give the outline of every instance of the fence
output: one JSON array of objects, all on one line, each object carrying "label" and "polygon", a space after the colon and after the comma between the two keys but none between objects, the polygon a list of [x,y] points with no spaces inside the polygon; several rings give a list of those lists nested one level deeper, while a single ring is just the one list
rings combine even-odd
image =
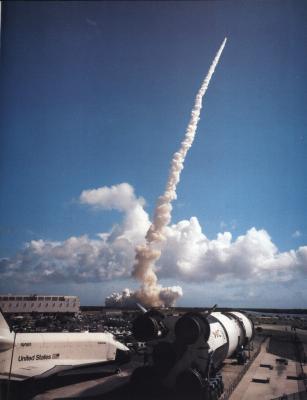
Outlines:
[{"label": "fence", "polygon": [[304,392],[299,392],[286,395],[281,396],[271,400],[307,400],[307,395],[306,391],[302,391]]},{"label": "fence", "polygon": [[298,388],[302,391],[298,393],[304,394],[305,393],[304,397],[299,397],[299,399],[307,399],[307,376],[305,375],[303,366],[306,362],[307,361],[303,343],[301,341],[296,332],[294,335],[294,342],[296,353],[297,361],[298,361],[296,365],[297,372],[297,376],[300,376],[302,379],[302,384]]},{"label": "fence", "polygon": [[224,392],[220,398],[220,400],[228,400],[235,389],[255,359],[259,354],[263,343],[266,339],[266,337],[264,337],[257,350],[252,356],[247,364],[246,364],[232,383]]},{"label": "fence", "polygon": [[[294,343],[296,350],[296,354],[298,362],[297,365],[297,376],[302,376],[303,378],[302,380],[303,386],[299,392],[282,396],[275,399],[278,400],[307,400],[307,378],[305,374],[304,375],[303,365],[307,360],[302,343],[296,333],[294,335]],[[253,355],[249,361],[240,372],[229,388],[227,388],[219,400],[228,400],[247,371],[255,359],[259,354],[261,350],[262,345],[266,338],[264,337],[257,350]]]}]

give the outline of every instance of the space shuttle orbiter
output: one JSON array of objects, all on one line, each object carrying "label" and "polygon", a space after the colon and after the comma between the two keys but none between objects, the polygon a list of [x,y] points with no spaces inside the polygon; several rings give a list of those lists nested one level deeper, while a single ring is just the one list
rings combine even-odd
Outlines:
[{"label": "space shuttle orbiter", "polygon": [[130,360],[130,351],[125,345],[115,340],[111,333],[82,332],[48,333],[18,333],[11,331],[0,309],[0,380],[8,379],[18,381],[23,381],[29,378],[42,378],[56,374],[61,371],[79,368],[96,366],[109,363],[122,364]]}]

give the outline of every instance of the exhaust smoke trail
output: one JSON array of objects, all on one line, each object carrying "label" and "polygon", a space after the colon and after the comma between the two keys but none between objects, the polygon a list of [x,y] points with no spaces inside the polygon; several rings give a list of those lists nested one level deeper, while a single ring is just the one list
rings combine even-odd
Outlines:
[{"label": "exhaust smoke trail", "polygon": [[[191,118],[186,131],[184,139],[181,144],[179,151],[175,152],[171,162],[171,166],[164,194],[158,198],[156,208],[154,214],[153,222],[146,235],[146,244],[136,248],[136,259],[132,275],[142,283],[141,289],[135,293],[145,305],[156,306],[160,306],[165,304],[165,292],[159,283],[154,268],[155,263],[159,258],[161,253],[158,249],[154,248],[154,244],[165,240],[163,229],[171,222],[172,201],[177,198],[176,187],[180,180],[181,171],[183,170],[185,158],[190,147],[192,146],[195,136],[202,106],[202,99],[206,92],[213,74],[218,63],[228,38],[225,38],[215,57],[203,82],[196,96],[195,103],[191,113]],[[171,288],[167,288],[168,303],[173,303],[182,293],[181,288],[175,287],[173,293]]]},{"label": "exhaust smoke trail", "polygon": [[162,240],[164,239],[163,232],[164,227],[170,223],[172,207],[171,202],[177,198],[176,191],[177,184],[179,183],[181,171],[183,170],[185,158],[190,147],[192,146],[195,136],[202,106],[202,99],[206,92],[213,74],[226,43],[227,38],[225,38],[213,61],[211,66],[196,96],[195,103],[191,113],[191,118],[186,131],[184,139],[181,144],[179,151],[174,153],[171,164],[169,175],[164,194],[158,198],[158,200],[154,215],[154,220],[147,233],[146,238],[149,243]]},{"label": "exhaust smoke trail", "polygon": [[171,221],[172,201],[177,198],[176,191],[177,184],[179,183],[181,171],[183,170],[185,158],[190,147],[192,146],[196,132],[202,106],[202,99],[206,92],[212,76],[218,63],[228,38],[225,38],[215,57],[203,82],[196,96],[194,106],[191,113],[191,117],[185,133],[185,136],[178,151],[174,153],[164,194],[158,198],[157,204],[155,209],[153,221],[146,235],[146,243],[136,247],[136,255],[132,275],[142,283],[141,288],[134,292],[130,292],[129,296],[139,302],[146,306],[169,306],[174,305],[176,300],[182,296],[182,289],[178,286],[164,288],[158,284],[158,279],[154,269],[156,261],[160,258],[161,252],[158,248],[160,243],[165,240],[164,229]]}]

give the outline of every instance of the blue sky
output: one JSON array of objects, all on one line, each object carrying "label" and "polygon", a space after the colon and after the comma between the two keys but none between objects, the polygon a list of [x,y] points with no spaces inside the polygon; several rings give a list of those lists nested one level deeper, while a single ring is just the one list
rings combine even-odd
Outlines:
[{"label": "blue sky", "polygon": [[[0,291],[60,292],[68,291],[81,295],[81,302],[99,304],[110,291],[138,285],[127,276],[101,278],[99,282],[79,278],[71,282],[26,279],[33,264],[33,252],[24,253],[28,242],[41,240],[45,243],[62,243],[70,238],[85,235],[94,241],[97,233],[110,232],[115,223],[121,226],[123,213],[116,210],[94,210],[80,203],[79,196],[83,190],[128,183],[133,187],[137,198],[141,196],[146,200],[145,210],[151,216],[158,196],[163,192],[172,154],[178,148],[188,122],[195,95],[222,40],[227,36],[228,42],[206,95],[195,142],[187,158],[178,189],[178,199],[174,204],[172,223],[177,223],[195,216],[208,240],[214,240],[219,232],[230,231],[234,241],[252,228],[266,231],[280,254],[295,252],[306,245],[307,164],[306,149],[307,56],[307,4],[303,1],[126,2],[6,2],[2,10],[1,78],[0,257],[9,261],[14,273],[4,263]],[[248,275],[249,284],[235,277],[216,276],[197,281],[166,273],[161,275],[166,283],[182,285],[185,294],[179,304],[204,305],[208,302],[237,305],[265,305],[306,307],[306,261],[300,252],[298,261],[286,265],[300,270],[276,280],[270,275],[253,280],[253,274]],[[24,270],[16,266],[21,257]],[[268,292],[276,295],[265,300]],[[50,265],[57,262],[52,254]],[[44,267],[49,260],[45,254]]]}]

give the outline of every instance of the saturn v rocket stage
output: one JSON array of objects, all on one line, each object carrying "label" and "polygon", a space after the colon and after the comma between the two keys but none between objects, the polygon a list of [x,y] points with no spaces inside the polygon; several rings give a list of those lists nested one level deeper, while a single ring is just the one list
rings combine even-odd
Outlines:
[{"label": "saturn v rocket stage", "polygon": [[210,399],[217,398],[223,393],[223,384],[222,377],[217,372],[226,358],[237,358],[238,362],[243,364],[246,360],[245,349],[253,337],[254,330],[252,321],[243,313],[234,311],[226,312],[212,312],[205,313],[189,312],[180,317],[176,316],[167,316],[156,310],[150,310],[136,319],[133,324],[133,333],[136,340],[146,342],[149,350],[147,357],[148,365],[136,369],[132,377],[132,384],[148,388],[162,386],[176,391],[178,398],[189,398]]}]

